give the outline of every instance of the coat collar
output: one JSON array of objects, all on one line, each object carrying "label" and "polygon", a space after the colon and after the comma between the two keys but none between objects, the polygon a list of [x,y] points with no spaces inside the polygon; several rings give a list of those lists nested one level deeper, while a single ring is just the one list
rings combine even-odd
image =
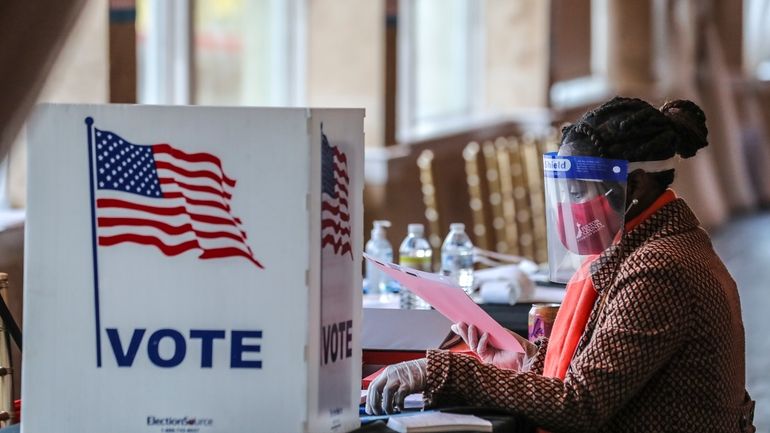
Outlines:
[{"label": "coat collar", "polygon": [[619,265],[634,251],[644,244],[651,241],[691,230],[699,226],[699,221],[687,204],[682,199],[677,198],[662,207],[648,218],[640,223],[633,229],[623,235],[619,243],[608,248],[591,264],[590,270],[595,289],[601,295],[606,288],[610,287],[615,277]]}]

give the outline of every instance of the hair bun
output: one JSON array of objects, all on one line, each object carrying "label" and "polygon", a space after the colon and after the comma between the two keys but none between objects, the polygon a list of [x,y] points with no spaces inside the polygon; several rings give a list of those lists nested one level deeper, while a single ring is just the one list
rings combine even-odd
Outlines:
[{"label": "hair bun", "polygon": [[707,137],[708,133],[705,114],[701,108],[693,102],[688,100],[677,100],[668,102],[661,107],[660,111],[669,119],[678,138],[676,145],[676,153],[684,158],[688,158],[694,156],[698,150],[708,145]]}]

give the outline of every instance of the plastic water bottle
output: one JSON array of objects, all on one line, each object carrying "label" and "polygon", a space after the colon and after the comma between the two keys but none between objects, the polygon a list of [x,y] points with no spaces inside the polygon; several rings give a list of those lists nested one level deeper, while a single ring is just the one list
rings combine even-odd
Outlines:
[{"label": "plastic water bottle", "polygon": [[[373,221],[373,227],[370,240],[366,243],[365,250],[367,254],[381,261],[388,263],[392,263],[393,259],[393,249],[386,236],[386,228],[390,227],[390,222],[383,220]],[[365,293],[379,294],[382,296],[387,295],[394,285],[391,279],[385,273],[381,271],[370,261],[366,261],[366,280]]]},{"label": "plastic water bottle", "polygon": [[450,225],[450,231],[443,243],[441,251],[441,274],[453,278],[457,283],[466,293],[470,294],[473,289],[473,246],[469,238],[465,232],[465,225],[461,223],[454,223]]},{"label": "plastic water bottle", "polygon": [[[400,246],[399,251],[399,261],[400,265],[427,272],[431,272],[432,262],[432,250],[430,244],[424,236],[424,226],[421,224],[408,224],[408,234]],[[402,309],[429,309],[430,305],[426,302],[406,289],[401,289],[400,305]]]}]

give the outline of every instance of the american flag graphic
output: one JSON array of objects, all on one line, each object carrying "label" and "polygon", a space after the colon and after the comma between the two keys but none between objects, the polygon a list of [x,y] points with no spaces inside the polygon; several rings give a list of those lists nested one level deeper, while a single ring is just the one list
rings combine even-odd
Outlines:
[{"label": "american flag graphic", "polygon": [[236,181],[225,174],[220,159],[210,153],[188,153],[175,148],[168,144],[138,145],[130,143],[114,133],[93,128],[93,153],[95,160],[95,201],[99,246],[111,246],[123,243],[133,243],[155,247],[167,256],[175,256],[192,250],[200,251],[199,259],[213,259],[231,257],[242,257],[263,269],[247,242],[247,235],[241,224],[241,220],[231,213],[231,200]]},{"label": "american flag graphic", "polygon": [[343,256],[348,255],[353,259],[350,241],[350,214],[348,202],[348,195],[349,181],[347,161],[346,155],[335,146],[330,145],[326,136],[322,131],[322,184],[321,247],[330,246],[336,254]]}]

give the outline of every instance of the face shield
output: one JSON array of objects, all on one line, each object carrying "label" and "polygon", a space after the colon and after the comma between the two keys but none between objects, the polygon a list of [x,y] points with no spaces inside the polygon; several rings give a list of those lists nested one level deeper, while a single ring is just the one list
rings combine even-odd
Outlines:
[{"label": "face shield", "polygon": [[565,283],[572,278],[585,278],[589,276],[587,266],[600,253],[621,239],[624,221],[624,208],[626,197],[627,161],[583,156],[559,156],[554,152],[544,155],[545,197],[547,228],[548,257],[551,281]]}]

